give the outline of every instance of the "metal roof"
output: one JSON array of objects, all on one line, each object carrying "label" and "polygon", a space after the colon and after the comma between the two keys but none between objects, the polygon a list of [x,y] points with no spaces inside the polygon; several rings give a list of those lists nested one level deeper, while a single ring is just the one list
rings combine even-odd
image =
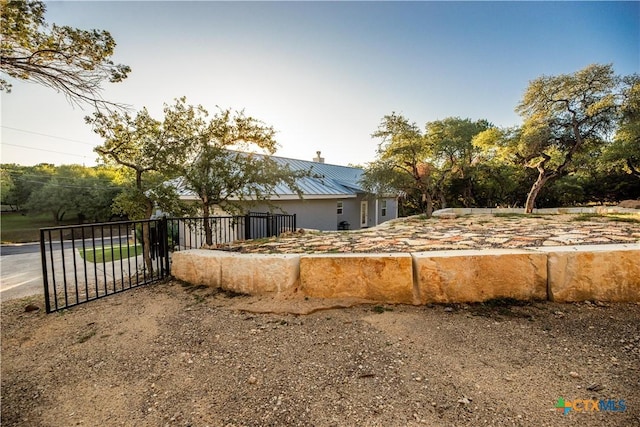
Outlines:
[{"label": "metal roof", "polygon": [[[363,191],[359,182],[364,170],[358,168],[294,159],[272,156],[271,159],[282,166],[287,166],[294,171],[303,171],[310,172],[310,176],[303,178],[297,180],[297,184],[303,193],[304,197],[333,195],[340,196],[354,196]],[[275,191],[278,196],[295,194],[296,193],[285,185],[279,185]]]},{"label": "metal roof", "polygon": [[[317,198],[347,198],[354,197],[359,193],[364,192],[359,182],[364,171],[359,168],[287,158],[272,156],[270,158],[282,167],[287,166],[293,171],[301,171],[310,172],[310,176],[298,179],[296,183],[302,192],[304,198],[310,199]],[[298,198],[297,193],[284,184],[279,184],[274,190],[274,198],[287,199]],[[190,199],[196,196],[190,191],[185,189],[180,178],[172,182],[177,188],[182,198]]]}]

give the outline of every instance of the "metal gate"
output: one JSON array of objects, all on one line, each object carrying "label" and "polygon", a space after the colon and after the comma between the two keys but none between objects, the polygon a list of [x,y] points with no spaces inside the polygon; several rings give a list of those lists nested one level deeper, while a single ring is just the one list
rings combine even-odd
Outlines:
[{"label": "metal gate", "polygon": [[40,229],[40,241],[46,312],[50,313],[140,286],[161,280],[170,275],[167,232],[167,219],[159,219],[44,228]]}]

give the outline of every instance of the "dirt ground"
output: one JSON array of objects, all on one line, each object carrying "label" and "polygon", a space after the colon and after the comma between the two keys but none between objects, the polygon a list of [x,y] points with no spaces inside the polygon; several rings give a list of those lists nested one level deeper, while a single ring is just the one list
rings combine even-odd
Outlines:
[{"label": "dirt ground", "polygon": [[[2,304],[1,381],[2,426],[373,426],[640,426],[640,304],[576,304],[493,302],[483,304],[418,306],[356,304],[350,301],[280,300],[233,295],[211,289],[170,282],[140,288],[50,315],[44,314],[38,298],[9,301]],[[560,397],[570,402],[576,399],[615,400],[618,411],[570,411],[566,416],[554,407]],[[24,312],[29,302],[39,306],[41,310]]]}]

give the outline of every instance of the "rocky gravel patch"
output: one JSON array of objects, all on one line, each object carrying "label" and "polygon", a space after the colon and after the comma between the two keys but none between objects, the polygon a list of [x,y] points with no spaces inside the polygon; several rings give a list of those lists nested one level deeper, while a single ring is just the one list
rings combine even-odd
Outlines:
[{"label": "rocky gravel patch", "polygon": [[427,219],[418,216],[389,221],[372,228],[352,231],[326,232],[305,231],[294,233],[286,233],[279,237],[254,241],[238,242],[221,248],[246,253],[327,253],[412,252],[453,249],[478,249],[497,248],[520,249],[529,247],[629,243],[640,243],[640,214],[613,215],[605,216],[586,214],[550,214],[529,216],[515,215],[480,215]]},{"label": "rocky gravel patch", "polygon": [[[2,302],[2,426],[138,425],[159,426],[563,426],[640,426],[640,304],[587,303],[562,305],[548,302],[525,303],[505,300],[476,304],[414,306],[359,304],[313,300],[277,301],[225,293],[213,289],[170,282],[140,288],[47,316],[40,310],[24,311],[28,304],[43,306],[36,298]],[[560,399],[625,399],[625,412],[571,412],[565,416],[553,406]]]}]

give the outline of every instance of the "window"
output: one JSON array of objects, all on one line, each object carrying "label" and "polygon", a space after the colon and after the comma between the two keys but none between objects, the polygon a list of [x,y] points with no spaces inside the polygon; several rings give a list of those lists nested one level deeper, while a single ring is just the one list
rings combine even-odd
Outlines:
[{"label": "window", "polygon": [[337,204],[337,214],[339,215],[343,214],[343,203],[342,201],[338,201]]},{"label": "window", "polygon": [[383,217],[387,216],[387,202],[386,200],[382,200],[381,203],[381,216]]}]

